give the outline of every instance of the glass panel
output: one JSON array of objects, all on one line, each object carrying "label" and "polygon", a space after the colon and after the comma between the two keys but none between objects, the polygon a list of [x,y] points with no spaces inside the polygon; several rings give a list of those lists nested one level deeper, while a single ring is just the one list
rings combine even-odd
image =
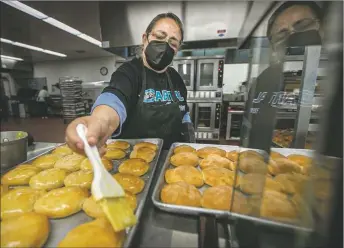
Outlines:
[{"label": "glass panel", "polygon": [[199,107],[198,110],[198,117],[197,128],[210,128],[211,126],[211,107]]},{"label": "glass panel", "polygon": [[178,72],[181,76],[184,81],[185,85],[187,86],[191,86],[191,64],[178,64]]},{"label": "glass panel", "polygon": [[214,82],[213,81],[214,67],[214,63],[202,63],[200,67],[200,86],[213,86]]}]

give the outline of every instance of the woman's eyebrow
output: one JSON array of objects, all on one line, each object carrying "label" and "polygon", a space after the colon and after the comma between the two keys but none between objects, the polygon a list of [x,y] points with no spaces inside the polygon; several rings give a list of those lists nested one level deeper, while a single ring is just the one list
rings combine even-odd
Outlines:
[{"label": "woman's eyebrow", "polygon": [[[162,30],[157,30],[156,32],[162,33],[163,35],[168,36],[167,32],[166,32]],[[175,36],[171,36],[170,38],[169,36],[169,39],[173,39],[174,40],[179,41]]]}]

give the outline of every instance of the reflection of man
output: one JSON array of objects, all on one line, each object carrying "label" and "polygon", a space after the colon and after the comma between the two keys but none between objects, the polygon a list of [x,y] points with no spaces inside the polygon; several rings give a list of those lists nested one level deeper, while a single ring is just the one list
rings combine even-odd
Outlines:
[{"label": "reflection of man", "polygon": [[276,107],[271,104],[282,89],[283,81],[283,57],[285,53],[285,47],[313,45],[321,45],[321,28],[322,12],[319,6],[313,2],[300,2],[288,1],[277,8],[277,9],[270,18],[268,24],[267,34],[276,59],[276,63],[271,64],[267,69],[260,74],[250,88],[246,105],[246,109],[244,118],[242,134],[242,145],[248,147],[266,150],[270,149],[272,137],[272,131],[275,126],[275,121]]}]

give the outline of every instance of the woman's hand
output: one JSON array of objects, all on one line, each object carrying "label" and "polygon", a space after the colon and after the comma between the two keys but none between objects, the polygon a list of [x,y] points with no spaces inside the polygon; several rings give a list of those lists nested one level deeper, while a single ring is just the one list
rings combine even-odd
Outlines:
[{"label": "woman's hand", "polygon": [[79,124],[84,124],[88,129],[87,133],[87,137],[88,143],[92,146],[96,145],[100,150],[103,153],[104,146],[107,140],[114,132],[118,128],[119,124],[119,117],[116,111],[110,107],[105,105],[101,105],[95,108],[91,116],[87,116],[78,118],[69,124],[66,130],[66,136],[65,138],[67,143],[70,148],[79,153],[84,153],[84,145],[82,141],[79,137],[76,131],[76,126]]}]

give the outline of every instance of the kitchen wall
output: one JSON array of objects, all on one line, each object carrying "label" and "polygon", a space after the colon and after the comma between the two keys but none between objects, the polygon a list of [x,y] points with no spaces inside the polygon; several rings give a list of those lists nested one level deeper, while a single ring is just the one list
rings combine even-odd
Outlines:
[{"label": "kitchen wall", "polygon": [[[116,61],[119,57],[112,55],[114,56],[85,59],[79,60],[57,61],[50,61],[38,63],[34,63],[34,77],[47,77],[48,91],[53,94],[58,92],[52,90],[52,85],[58,83],[60,77],[69,76],[74,76],[80,78],[83,82],[102,81],[109,81],[111,77],[111,74],[115,71]],[[100,68],[105,67],[108,69],[108,74],[104,76],[100,74]]]}]

